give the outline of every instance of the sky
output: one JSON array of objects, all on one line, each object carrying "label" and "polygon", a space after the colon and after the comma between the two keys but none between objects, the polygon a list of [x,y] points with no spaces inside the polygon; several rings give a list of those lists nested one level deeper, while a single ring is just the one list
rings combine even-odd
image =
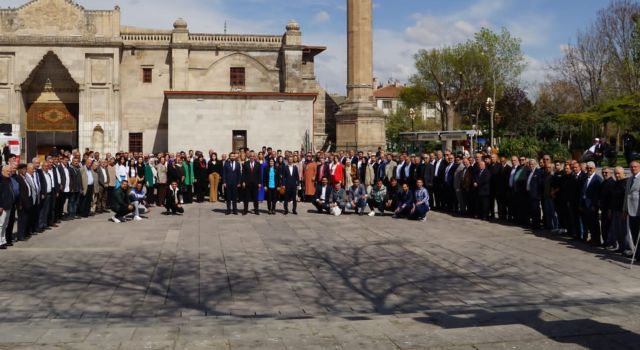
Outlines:
[{"label": "sky", "polygon": [[[544,81],[550,64],[561,56],[562,47],[573,41],[577,30],[584,29],[595,20],[598,11],[609,4],[609,0],[374,0],[374,76],[383,83],[392,79],[406,82],[414,72],[414,55],[420,49],[437,48],[466,41],[483,26],[498,31],[503,27],[522,40],[522,46],[528,65],[522,77],[523,83],[528,91],[534,90],[537,83]],[[109,9],[116,5],[121,7],[121,24],[170,30],[175,19],[181,17],[187,21],[191,32],[206,33],[223,33],[226,21],[228,33],[283,34],[287,21],[294,19],[300,23],[305,45],[326,46],[327,50],[316,58],[316,73],[318,81],[330,92],[344,94],[346,82],[346,0],[95,0],[78,0],[77,3],[88,9]],[[1,0],[0,7],[20,6],[27,0]]]}]

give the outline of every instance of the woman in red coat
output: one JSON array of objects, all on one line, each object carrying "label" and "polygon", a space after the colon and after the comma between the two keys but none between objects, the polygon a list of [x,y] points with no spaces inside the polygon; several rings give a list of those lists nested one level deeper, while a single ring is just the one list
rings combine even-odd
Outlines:
[{"label": "woman in red coat", "polygon": [[337,156],[335,156],[334,155],[332,164],[330,166],[331,180],[331,182],[334,186],[337,182],[338,183],[344,184],[344,167],[339,161]]}]

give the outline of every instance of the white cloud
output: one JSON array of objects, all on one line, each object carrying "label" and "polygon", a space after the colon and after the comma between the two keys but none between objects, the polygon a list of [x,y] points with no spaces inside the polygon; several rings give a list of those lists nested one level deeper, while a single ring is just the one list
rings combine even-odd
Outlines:
[{"label": "white cloud", "polygon": [[329,21],[331,18],[328,12],[324,11],[319,11],[314,17],[314,22],[317,23],[323,23]]}]

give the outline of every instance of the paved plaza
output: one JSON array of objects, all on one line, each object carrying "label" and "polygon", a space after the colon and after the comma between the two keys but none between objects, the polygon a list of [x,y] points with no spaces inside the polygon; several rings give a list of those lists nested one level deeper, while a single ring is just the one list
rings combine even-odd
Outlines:
[{"label": "paved plaza", "polygon": [[354,215],[338,217],[316,214],[306,203],[300,206],[298,215],[225,216],[221,204],[189,204],[185,216],[163,216],[156,208],[144,222],[108,223],[108,214],[70,222],[0,253],[3,272],[0,276],[0,349],[462,349],[640,349],[640,265],[629,271],[626,259],[551,235],[430,212],[427,223]]}]

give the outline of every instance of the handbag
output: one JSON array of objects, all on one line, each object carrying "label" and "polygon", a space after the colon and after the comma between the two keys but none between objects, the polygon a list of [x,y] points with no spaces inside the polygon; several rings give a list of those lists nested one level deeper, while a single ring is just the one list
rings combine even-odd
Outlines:
[{"label": "handbag", "polygon": [[284,195],[286,191],[285,186],[280,186],[278,190],[280,195]]}]

